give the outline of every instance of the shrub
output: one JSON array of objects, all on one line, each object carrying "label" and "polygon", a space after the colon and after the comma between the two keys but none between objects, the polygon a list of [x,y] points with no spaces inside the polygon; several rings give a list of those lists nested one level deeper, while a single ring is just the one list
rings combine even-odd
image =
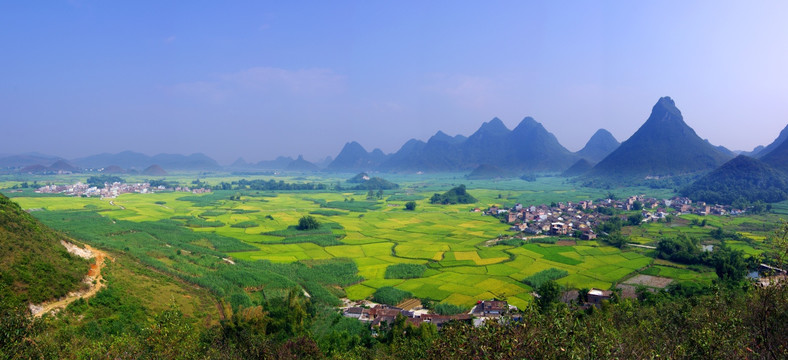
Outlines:
[{"label": "shrub", "polygon": [[392,287],[380,287],[373,295],[373,301],[389,305],[394,306],[404,300],[413,296],[412,293]]},{"label": "shrub", "polygon": [[313,217],[309,215],[306,215],[299,219],[299,220],[297,228],[299,230],[314,230],[319,228],[320,227],[320,223]]},{"label": "shrub", "polygon": [[546,282],[555,280],[559,279],[568,275],[568,271],[554,268],[549,268],[551,269],[544,270],[525,278],[523,282],[531,286],[532,288],[537,289],[541,287]]},{"label": "shrub", "polygon": [[404,263],[387,266],[384,277],[388,279],[404,279],[417,278],[421,277],[426,269],[426,266],[419,264],[407,264]]},{"label": "shrub", "polygon": [[242,222],[241,222],[231,225],[231,227],[236,228],[250,228],[259,226],[258,224],[253,221],[244,221]]},{"label": "shrub", "polygon": [[468,308],[452,304],[444,303],[439,303],[434,307],[434,311],[440,315],[452,315],[464,313],[468,311]]}]

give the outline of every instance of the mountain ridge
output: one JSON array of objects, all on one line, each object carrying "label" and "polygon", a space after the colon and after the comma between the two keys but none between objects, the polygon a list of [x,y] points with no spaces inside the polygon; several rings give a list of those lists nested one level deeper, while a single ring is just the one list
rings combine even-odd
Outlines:
[{"label": "mountain ridge", "polygon": [[628,139],[591,169],[588,176],[612,178],[678,175],[713,169],[731,159],[701,138],[684,121],[680,111],[670,97],[663,97],[658,100],[644,124]]}]

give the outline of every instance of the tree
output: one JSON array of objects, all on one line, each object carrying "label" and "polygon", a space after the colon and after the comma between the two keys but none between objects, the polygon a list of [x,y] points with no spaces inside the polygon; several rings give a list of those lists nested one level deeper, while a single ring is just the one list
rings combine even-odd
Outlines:
[{"label": "tree", "polygon": [[415,201],[407,201],[405,205],[405,209],[411,211],[415,210],[417,205]]},{"label": "tree", "polygon": [[643,215],[641,213],[638,213],[628,216],[628,221],[629,225],[636,226],[640,225],[641,224],[643,219]]},{"label": "tree", "polygon": [[553,303],[557,302],[561,295],[561,286],[553,280],[548,280],[541,285],[537,290],[539,296],[536,300],[536,304],[543,313],[545,313],[551,308]]},{"label": "tree", "polygon": [[320,223],[315,218],[310,215],[306,215],[299,219],[299,222],[297,228],[299,230],[314,230],[319,228],[320,227]]},{"label": "tree", "polygon": [[615,231],[615,232],[608,234],[605,238],[605,239],[609,244],[618,248],[623,248],[623,247],[626,243],[626,238],[619,232],[621,231]]},{"label": "tree", "polygon": [[737,250],[733,250],[723,247],[722,247],[715,251],[712,260],[718,277],[724,281],[737,282],[745,277],[747,266],[741,251]]}]

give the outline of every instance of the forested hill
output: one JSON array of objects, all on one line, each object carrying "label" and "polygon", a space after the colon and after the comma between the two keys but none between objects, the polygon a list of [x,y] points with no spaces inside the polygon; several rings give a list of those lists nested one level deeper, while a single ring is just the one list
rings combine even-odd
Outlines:
[{"label": "forested hill", "polygon": [[683,195],[695,200],[699,200],[714,204],[723,204],[746,203],[758,201],[769,202],[778,202],[787,199],[788,184],[785,175],[766,164],[756,159],[740,155],[695,182],[681,191]]},{"label": "forested hill", "polygon": [[60,241],[66,238],[40,223],[7,197],[0,195],[0,297],[14,297],[16,301],[27,303],[40,303],[46,300],[60,297],[78,288],[82,280],[88,272],[88,263],[84,260],[69,254]]}]

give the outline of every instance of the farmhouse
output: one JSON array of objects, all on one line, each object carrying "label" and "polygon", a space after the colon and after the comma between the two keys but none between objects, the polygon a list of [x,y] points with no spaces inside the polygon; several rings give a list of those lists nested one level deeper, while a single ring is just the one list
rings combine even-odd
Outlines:
[{"label": "farmhouse", "polygon": [[506,301],[496,300],[486,300],[478,302],[472,311],[474,315],[482,317],[495,317],[503,315],[507,313],[509,309],[509,305]]},{"label": "farmhouse", "polygon": [[594,289],[589,290],[588,295],[588,303],[595,306],[600,307],[603,300],[610,300],[613,292],[608,290],[603,290],[592,288]]}]

